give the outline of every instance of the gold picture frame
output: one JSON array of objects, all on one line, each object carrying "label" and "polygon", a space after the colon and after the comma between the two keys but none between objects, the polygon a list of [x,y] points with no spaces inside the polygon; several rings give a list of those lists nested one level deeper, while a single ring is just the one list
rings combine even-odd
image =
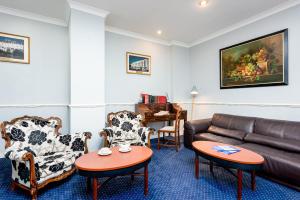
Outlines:
[{"label": "gold picture frame", "polygon": [[13,34],[6,33],[0,32],[0,61],[3,62],[19,63],[24,64],[30,64],[30,37]]},{"label": "gold picture frame", "polygon": [[126,72],[129,74],[136,74],[147,75],[151,75],[151,56],[147,55],[139,54],[138,53],[126,52]]}]

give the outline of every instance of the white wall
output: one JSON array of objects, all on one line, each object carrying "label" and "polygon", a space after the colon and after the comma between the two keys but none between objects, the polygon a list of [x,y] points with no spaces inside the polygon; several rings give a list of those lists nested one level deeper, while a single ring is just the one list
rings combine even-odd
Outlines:
[{"label": "white wall", "polygon": [[[300,71],[299,65],[300,65],[299,57],[300,47],[300,25],[299,21],[300,17],[300,5],[259,21],[206,42],[198,45],[190,49],[193,82],[199,89],[200,94],[197,99],[201,104],[196,105],[197,113],[197,118],[210,117],[213,112],[220,112],[275,118],[281,119],[300,120],[300,96],[299,89],[300,81],[299,77]],[[219,49],[251,39],[260,36],[274,32],[285,28],[289,29],[289,86],[262,87],[252,88],[233,89],[219,90]]]},{"label": "white wall", "polygon": [[[155,95],[165,95],[167,92],[171,102],[181,102],[186,101],[189,97],[189,91],[191,86],[189,55],[189,49],[184,47],[163,45],[114,33],[106,32],[106,67],[105,71],[106,105],[106,114],[122,110],[126,110],[135,111],[134,104],[138,102],[140,93],[145,92]],[[126,74],[126,52],[131,52],[143,54],[151,56],[152,64],[152,71],[150,76],[146,75]],[[162,123],[153,123],[148,125],[157,129],[165,125]]]},{"label": "white wall", "polygon": [[189,48],[182,47],[176,46],[171,46],[171,55],[172,61],[171,59],[172,67],[171,73],[172,85],[172,93],[173,101],[176,102],[190,102],[191,100],[190,90],[192,89],[191,84],[192,86],[192,81],[191,77],[192,75],[191,70],[190,59],[190,55]]},{"label": "white wall", "polygon": [[[38,22],[0,13],[1,32],[29,36],[31,40],[31,64],[20,64],[0,62],[0,86],[1,90],[0,101],[0,121],[10,120],[13,118],[24,115],[36,115],[45,117],[54,116],[60,117],[63,121],[63,128],[61,132],[66,133],[69,129],[68,117],[69,91],[69,66],[68,33],[67,28]],[[0,155],[4,148],[4,142],[0,138]]]},{"label": "white wall", "polygon": [[[105,75],[106,91],[106,103],[138,103],[140,92],[147,92],[154,95],[165,95],[165,93],[171,94],[171,61],[170,48],[169,46],[157,44],[143,40],[133,38],[109,32],[106,32],[106,71]],[[151,56],[152,66],[151,76],[147,75],[126,74],[126,52],[131,52],[143,54]]]}]

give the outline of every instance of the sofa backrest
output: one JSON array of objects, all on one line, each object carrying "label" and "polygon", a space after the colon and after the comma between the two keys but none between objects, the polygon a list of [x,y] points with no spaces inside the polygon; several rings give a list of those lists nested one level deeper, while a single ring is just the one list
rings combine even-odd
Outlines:
[{"label": "sofa backrest", "polygon": [[59,134],[58,130],[61,126],[61,121],[58,117],[53,117],[46,119],[40,117],[30,116],[23,116],[25,117],[16,118],[9,122],[3,122],[2,127],[2,136],[5,140],[6,144],[5,145],[6,148],[13,145],[17,148],[24,148],[26,147],[33,151],[36,155],[40,155],[46,153],[45,151],[51,151],[54,145],[55,137]]},{"label": "sofa backrest", "polygon": [[108,126],[112,128],[114,133],[115,138],[122,140],[126,138],[126,139],[130,140],[134,140],[138,138],[139,138],[138,132],[137,131],[141,126],[142,119],[143,119],[141,115],[130,111],[122,111],[115,113],[109,113],[107,117]]},{"label": "sofa backrest", "polygon": [[270,146],[285,150],[296,152],[300,152],[300,122],[289,121],[269,119],[257,118],[255,122],[255,128],[252,134],[247,135],[245,139],[246,142],[251,142]]},{"label": "sofa backrest", "polygon": [[211,125],[207,131],[215,134],[233,138],[241,140],[243,140],[245,136],[249,133],[253,131],[255,118],[251,117],[238,116],[234,115],[222,114],[216,113],[215,115],[214,113],[212,120]]},{"label": "sofa backrest", "polygon": [[233,115],[223,114],[222,114],[217,113],[213,115],[212,121],[212,125],[223,128],[227,129],[243,131],[246,133],[250,133],[253,132],[255,119],[254,117],[249,117]]}]

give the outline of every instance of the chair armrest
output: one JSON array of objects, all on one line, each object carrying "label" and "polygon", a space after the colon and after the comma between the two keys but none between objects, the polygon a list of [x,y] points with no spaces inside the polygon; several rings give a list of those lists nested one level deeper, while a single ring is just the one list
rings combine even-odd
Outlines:
[{"label": "chair armrest", "polygon": [[108,146],[110,142],[111,137],[112,139],[113,133],[113,129],[111,127],[107,127],[105,128],[101,131],[99,133],[100,137],[102,137],[104,141],[104,147],[108,147]]},{"label": "chair armrest", "polygon": [[138,134],[140,138],[142,144],[150,148],[151,148],[151,142],[150,137],[152,133],[153,135],[154,130],[152,128],[144,127],[139,127],[137,131],[138,131]]},{"label": "chair armrest", "polygon": [[87,141],[89,139],[91,139],[92,134],[89,132],[83,132],[79,133],[71,134],[59,135],[57,138],[56,145],[55,143],[56,149],[56,151],[63,151],[68,150],[76,152],[76,151],[81,152],[87,153],[88,152]]},{"label": "chair armrest", "polygon": [[35,188],[37,184],[36,171],[34,157],[36,157],[35,153],[28,147],[27,147],[23,149],[17,149],[12,146],[8,148],[7,148],[5,152],[5,157],[13,161],[14,162],[22,163],[26,164],[26,161],[30,162],[29,163],[29,176],[30,186],[31,188]]},{"label": "chair armrest", "polygon": [[186,122],[185,121],[184,128],[184,133],[187,134],[192,134],[192,135],[203,132],[207,131],[209,127],[211,124],[211,118],[208,119],[194,120]]},{"label": "chair armrest", "polygon": [[31,154],[33,158],[36,156],[35,152],[34,152],[28,147],[23,148],[25,149],[17,149],[16,147],[12,146],[6,149],[4,153],[4,156],[8,159],[20,162],[25,163],[26,160],[28,160],[28,154]]},{"label": "chair armrest", "polygon": [[150,149],[151,147],[151,135],[154,135],[155,129],[151,128],[148,128],[149,132],[148,130],[148,145],[147,145]]}]

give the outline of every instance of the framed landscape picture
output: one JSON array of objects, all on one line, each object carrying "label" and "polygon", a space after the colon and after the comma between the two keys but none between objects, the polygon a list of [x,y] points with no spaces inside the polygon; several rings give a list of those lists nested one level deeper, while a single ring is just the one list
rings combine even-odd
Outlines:
[{"label": "framed landscape picture", "polygon": [[0,61],[5,62],[21,63],[25,64],[29,64],[30,62],[30,38],[25,36],[16,35],[5,33],[1,33],[0,31]]},{"label": "framed landscape picture", "polygon": [[134,74],[151,75],[151,56],[127,52],[126,55],[126,69],[127,73]]},{"label": "framed landscape picture", "polygon": [[228,47],[220,49],[220,89],[243,87],[270,86],[277,85],[288,85],[288,29],[287,29],[276,32],[238,44]]}]

